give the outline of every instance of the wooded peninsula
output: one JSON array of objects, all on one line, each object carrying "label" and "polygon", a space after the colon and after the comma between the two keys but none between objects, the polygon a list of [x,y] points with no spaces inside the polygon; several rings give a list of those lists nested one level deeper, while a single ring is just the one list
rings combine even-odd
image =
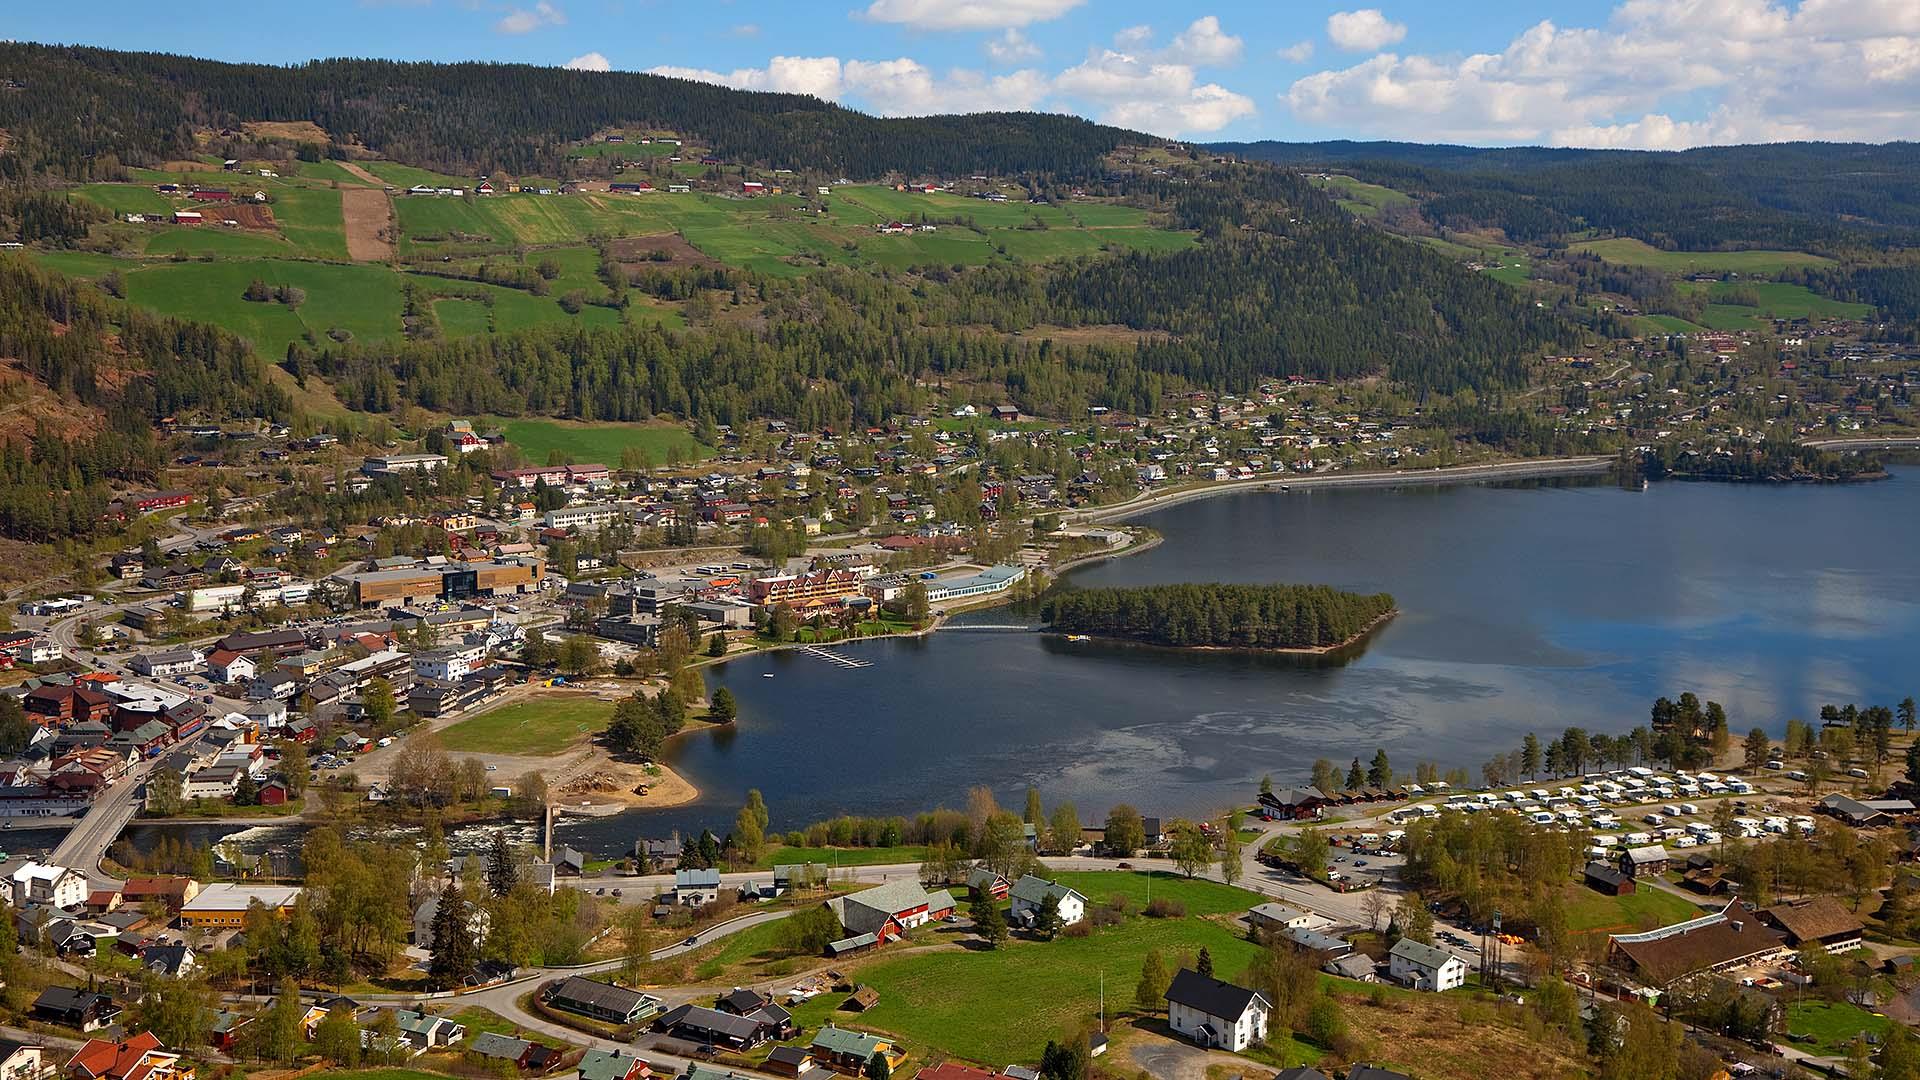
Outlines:
[{"label": "wooded peninsula", "polygon": [[1396,612],[1393,597],[1385,593],[1361,595],[1323,586],[1274,584],[1250,585],[1212,583],[1073,590],[1048,597],[1041,615],[1053,631],[1119,638],[1163,646],[1325,651],[1356,642]]}]

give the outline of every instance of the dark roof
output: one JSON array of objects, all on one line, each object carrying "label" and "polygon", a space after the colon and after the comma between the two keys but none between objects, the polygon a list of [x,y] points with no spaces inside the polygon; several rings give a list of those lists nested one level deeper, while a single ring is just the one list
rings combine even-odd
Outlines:
[{"label": "dark roof", "polygon": [[35,1009],[49,1009],[63,1012],[83,1010],[97,1004],[110,1006],[113,1002],[107,995],[61,986],[51,986],[42,991],[32,1004]]},{"label": "dark roof", "polygon": [[757,991],[736,987],[726,994],[720,996],[716,1003],[716,1008],[741,1015],[747,1015],[769,1003],[769,998]]},{"label": "dark roof", "polygon": [[1184,1005],[1208,1016],[1238,1019],[1255,999],[1266,1002],[1258,992],[1238,986],[1183,968],[1175,976],[1164,997],[1167,1001]]},{"label": "dark roof", "polygon": [[637,991],[578,976],[571,976],[556,986],[551,994],[551,998],[576,1002],[611,1012],[627,1014],[644,1002],[646,995]]},{"label": "dark roof", "polygon": [[1310,1067],[1301,1066],[1283,1070],[1276,1075],[1275,1080],[1332,1080],[1327,1075]]},{"label": "dark roof", "polygon": [[656,1025],[670,1030],[684,1026],[696,1031],[723,1035],[738,1039],[750,1039],[762,1029],[762,1022],[754,1019],[720,1012],[710,1008],[688,1004],[679,1007],[662,1016]]},{"label": "dark roof", "polygon": [[1347,1074],[1346,1080],[1413,1080],[1408,1074],[1372,1065],[1355,1065]]},{"label": "dark roof", "polygon": [[1601,862],[1589,862],[1585,868],[1585,877],[1590,881],[1597,881],[1610,886],[1618,886],[1632,879],[1608,864]]},{"label": "dark roof", "polygon": [[1721,917],[1708,916],[1647,934],[1617,935],[1612,944],[1624,954],[1650,985],[1663,986],[1684,976],[1783,948],[1786,944],[1780,932],[1765,926],[1738,902],[1729,904]]},{"label": "dark roof", "polygon": [[770,1063],[787,1065],[797,1067],[811,1059],[811,1054],[807,1048],[787,1045],[777,1045],[769,1054],[766,1060]]},{"label": "dark roof", "polygon": [[1764,921],[1784,931],[1793,945],[1861,934],[1864,928],[1862,922],[1846,909],[1840,901],[1830,896],[1820,896],[1796,903],[1783,903],[1764,909],[1758,913]]}]

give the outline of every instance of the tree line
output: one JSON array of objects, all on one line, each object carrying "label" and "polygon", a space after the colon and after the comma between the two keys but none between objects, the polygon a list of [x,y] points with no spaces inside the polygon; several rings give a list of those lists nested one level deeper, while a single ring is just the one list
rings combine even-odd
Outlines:
[{"label": "tree line", "polygon": [[1063,591],[1046,598],[1041,615],[1054,631],[1115,637],[1169,646],[1212,646],[1246,648],[1326,648],[1349,642],[1395,609],[1389,594],[1358,595],[1323,586],[1270,585],[1183,584],[1124,588],[1103,588]]},{"label": "tree line", "polygon": [[231,130],[248,121],[312,121],[336,140],[326,152],[344,156],[349,141],[389,157],[456,174],[573,175],[585,167],[566,156],[571,145],[611,126],[669,130],[693,137],[726,160],[868,179],[892,173],[951,176],[981,171],[1082,176],[1098,170],[1102,156],[1124,142],[1149,143],[1150,137],[1068,116],[1035,112],[881,119],[800,94],[743,92],[706,83],[630,72],[591,73],[524,64],[403,62],[336,58],[295,65],[232,64],[166,54],[6,42],[0,49],[0,71],[26,87],[0,96],[0,129],[8,130],[16,168],[77,178],[110,178],[121,164],[151,166],[200,153],[195,130],[221,131],[212,152],[259,150],[258,142]]}]

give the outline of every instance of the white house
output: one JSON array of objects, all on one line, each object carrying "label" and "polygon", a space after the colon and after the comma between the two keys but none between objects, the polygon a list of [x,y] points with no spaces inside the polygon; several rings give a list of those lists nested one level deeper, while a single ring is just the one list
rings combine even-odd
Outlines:
[{"label": "white house", "polygon": [[153,678],[170,678],[190,673],[199,667],[203,659],[200,651],[190,647],[184,647],[141,654],[133,659],[131,666],[136,672]]},{"label": "white house", "polygon": [[677,870],[675,874],[674,893],[676,902],[683,906],[697,907],[717,899],[720,889],[719,871],[712,869]]},{"label": "white house", "polygon": [[1262,994],[1182,968],[1176,975],[1166,993],[1170,1028],[1201,1046],[1238,1052],[1265,1038],[1270,1005]]},{"label": "white house", "polygon": [[1389,974],[1395,980],[1411,988],[1439,992],[1463,986],[1468,973],[1467,963],[1451,952],[1407,938],[1402,938],[1389,953]]},{"label": "white house", "polygon": [[461,650],[448,649],[416,654],[413,658],[412,664],[415,677],[447,682],[457,682],[472,672],[473,666],[468,654]]},{"label": "white house", "polygon": [[44,1072],[42,1056],[44,1049],[41,1045],[10,1040],[0,1040],[0,1080],[37,1080]]},{"label": "white house", "polygon": [[1061,926],[1071,925],[1082,920],[1086,912],[1086,898],[1072,888],[1030,874],[1022,877],[1010,890],[1012,916],[1014,921],[1031,923],[1050,898],[1056,902]]},{"label": "white house", "polygon": [[207,661],[209,676],[215,683],[223,685],[245,682],[255,677],[257,670],[255,662],[244,654],[229,650],[216,650],[207,656]]},{"label": "white house", "polygon": [[62,908],[69,908],[84,905],[89,892],[88,878],[69,868],[29,861],[16,869],[13,874],[13,903],[18,906],[36,902]]}]

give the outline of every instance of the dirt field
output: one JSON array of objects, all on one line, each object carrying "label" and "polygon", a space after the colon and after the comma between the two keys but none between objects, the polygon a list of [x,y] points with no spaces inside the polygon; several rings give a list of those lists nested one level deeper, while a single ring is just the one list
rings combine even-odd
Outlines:
[{"label": "dirt field", "polygon": [[350,257],[355,261],[368,262],[389,261],[394,251],[388,238],[391,219],[391,205],[384,190],[342,186],[340,190],[347,246]]},{"label": "dirt field", "polygon": [[294,121],[290,122],[249,122],[242,124],[242,129],[252,136],[324,144],[330,141],[328,133],[311,121]]},{"label": "dirt field", "polygon": [[[609,247],[615,259],[637,269],[651,265],[663,267],[678,265],[720,265],[717,261],[696,249],[677,232],[655,235],[623,238],[611,241]],[[656,252],[665,253],[669,258],[658,262],[651,256]]]},{"label": "dirt field", "polygon": [[340,160],[335,162],[342,170],[364,181],[377,187],[385,187],[385,182],[359,165],[350,161]]}]

